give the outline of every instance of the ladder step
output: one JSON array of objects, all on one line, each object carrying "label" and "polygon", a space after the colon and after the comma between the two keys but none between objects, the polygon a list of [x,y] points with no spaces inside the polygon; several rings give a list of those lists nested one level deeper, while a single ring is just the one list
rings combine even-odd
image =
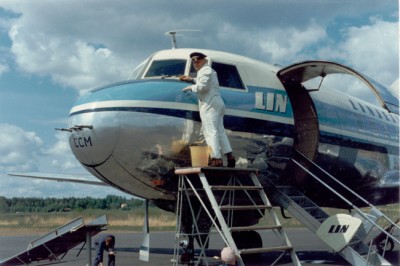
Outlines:
[{"label": "ladder step", "polygon": [[270,205],[245,205],[237,206],[227,205],[223,205],[225,206],[220,206],[220,209],[221,211],[226,210],[254,210],[269,209],[273,207]]},{"label": "ladder step", "polygon": [[264,188],[260,186],[210,186],[210,189],[215,190],[261,190]]},{"label": "ladder step", "polygon": [[348,246],[352,247],[354,250],[355,246],[356,246],[362,243],[362,241],[358,239],[355,239],[351,240],[348,244]]},{"label": "ladder step", "polygon": [[231,232],[245,231],[249,231],[256,230],[254,231],[261,230],[271,230],[282,229],[282,226],[278,225],[272,225],[270,226],[250,226],[238,227],[234,227],[230,228]]},{"label": "ladder step", "polygon": [[291,186],[281,185],[276,185],[275,187],[278,189],[283,190],[288,189],[292,189],[292,187]]},{"label": "ladder step", "polygon": [[248,254],[263,253],[277,251],[286,251],[293,250],[293,247],[289,246],[278,246],[274,247],[259,248],[245,249],[241,249],[239,250],[241,255],[244,254]]},{"label": "ladder step", "polygon": [[289,197],[297,197],[295,196],[301,197],[305,197],[299,191],[291,186],[276,186],[276,188],[285,194]]},{"label": "ladder step", "polygon": [[303,199],[307,199],[305,196],[301,195],[289,195],[288,197],[293,200],[295,201],[296,200]]}]

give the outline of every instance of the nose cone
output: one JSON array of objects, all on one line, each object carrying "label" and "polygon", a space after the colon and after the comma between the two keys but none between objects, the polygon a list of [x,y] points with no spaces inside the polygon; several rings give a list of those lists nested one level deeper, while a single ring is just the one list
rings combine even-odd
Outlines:
[{"label": "nose cone", "polygon": [[73,131],[70,136],[69,141],[70,146],[74,154],[79,161],[86,166],[94,166],[102,164],[105,161],[111,156],[118,139],[119,129],[119,117],[117,113],[92,112],[71,117],[70,122],[72,127],[77,126],[89,126],[92,128],[84,128]]},{"label": "nose cone", "polygon": [[[87,170],[100,179],[121,190],[142,198],[171,200],[175,198],[173,190],[176,186],[177,179],[173,175],[173,168],[186,162],[187,155],[183,145],[175,145],[179,143],[188,143],[182,141],[186,124],[197,138],[199,130],[193,130],[201,126],[187,119],[188,108],[190,115],[197,106],[197,102],[182,97],[182,88],[187,84],[177,81],[149,80],[119,83],[95,90],[82,97],[70,111],[70,126],[72,130],[69,141],[72,150],[77,159],[84,165]],[[185,100],[188,102],[178,105],[177,101]]]}]

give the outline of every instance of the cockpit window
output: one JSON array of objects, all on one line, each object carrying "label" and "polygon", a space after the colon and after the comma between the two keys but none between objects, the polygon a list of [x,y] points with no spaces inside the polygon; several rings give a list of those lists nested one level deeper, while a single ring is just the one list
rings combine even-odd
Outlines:
[{"label": "cockpit window", "polygon": [[150,67],[145,76],[145,77],[174,76],[178,76],[183,75],[185,70],[186,60],[158,60],[153,61]]},{"label": "cockpit window", "polygon": [[148,61],[149,60],[144,60],[146,61],[141,62],[133,71],[129,77],[128,80],[131,80],[140,79],[141,75],[143,74],[143,70]]},{"label": "cockpit window", "polygon": [[212,67],[217,73],[220,86],[233,88],[244,89],[245,89],[237,69],[236,66],[232,65],[224,64],[216,62],[212,62]]},{"label": "cockpit window", "polygon": [[[239,74],[237,69],[236,66],[216,62],[212,62],[212,67],[217,73],[219,84],[220,86],[225,87],[240,89],[245,89],[245,88]],[[191,77],[196,77],[196,72],[193,66],[194,65],[191,65],[190,74]]]}]

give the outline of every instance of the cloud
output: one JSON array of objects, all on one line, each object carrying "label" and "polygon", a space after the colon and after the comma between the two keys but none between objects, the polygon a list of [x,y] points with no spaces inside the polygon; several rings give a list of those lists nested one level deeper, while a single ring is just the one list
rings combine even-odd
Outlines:
[{"label": "cloud", "polygon": [[[395,80],[387,70],[393,67],[395,59],[388,57],[394,49],[377,49],[377,47],[387,47],[394,36],[393,30],[397,23],[386,22],[375,17],[372,24],[342,28],[344,40],[338,45],[324,28],[339,15],[358,17],[361,4],[365,13],[374,11],[383,12],[385,6],[372,1],[365,3],[354,2],[350,5],[312,1],[297,5],[293,1],[271,2],[255,2],[245,5],[240,1],[235,2],[223,1],[217,4],[207,2],[201,3],[198,9],[194,9],[192,4],[173,1],[167,4],[142,1],[131,3],[116,1],[111,5],[107,2],[86,1],[77,3],[72,1],[21,1],[17,3],[5,0],[4,8],[16,14],[4,25],[12,25],[8,32],[12,43],[11,50],[20,69],[26,72],[38,75],[51,76],[55,83],[74,88],[82,93],[92,88],[127,78],[135,65],[156,50],[169,48],[169,38],[162,36],[163,32],[173,29],[182,28],[203,29],[203,33],[184,33],[186,37],[178,37],[178,47],[189,46],[223,50],[238,53],[265,61],[284,65],[310,58],[315,59],[316,54],[322,57],[342,60],[349,64],[360,67],[371,75],[378,73],[381,81],[390,83]],[[367,60],[369,52],[375,54],[374,60]],[[378,70],[376,65],[383,66],[385,61],[391,63]],[[184,9],[184,16],[179,12]],[[154,14],[154,6],[158,7]]]},{"label": "cloud", "polygon": [[13,125],[5,124],[0,124],[0,172],[27,171],[36,171],[38,168],[38,162],[37,158],[39,155],[44,142],[33,132],[27,132],[20,128]]},{"label": "cloud", "polygon": [[[95,87],[127,78],[133,66],[131,62],[127,60],[124,54],[114,52],[112,46],[115,42],[112,37],[112,33],[119,32],[113,27],[118,27],[119,21],[112,22],[119,18],[114,8],[109,11],[93,8],[98,5],[90,5],[90,1],[83,3],[81,8],[77,9],[76,4],[68,1],[61,1],[56,3],[49,1],[14,4],[6,1],[5,6],[17,14],[22,14],[17,18],[13,18],[8,33],[12,44],[10,50],[14,57],[18,67],[22,71],[41,76],[50,76],[56,83],[82,92]],[[106,16],[106,20],[101,15]]]},{"label": "cloud", "polygon": [[328,48],[322,48],[319,53],[325,57],[346,62],[363,73],[374,77],[378,81],[383,82],[388,86],[398,78],[399,68],[399,50],[398,41],[399,39],[398,22],[389,22],[372,16],[370,24],[358,26],[352,26],[342,29],[343,40],[339,43],[337,43]]},{"label": "cloud", "polygon": [[84,171],[82,167],[72,153],[69,144],[68,135],[64,132],[57,132],[56,136],[57,140],[56,143],[49,148],[44,151],[45,155],[50,157],[51,163],[51,167],[57,169],[61,170],[63,172],[80,170],[82,172]]},{"label": "cloud", "polygon": [[[19,172],[44,172],[50,169],[51,173],[56,173],[70,171],[80,173],[84,173],[85,171],[76,160],[69,149],[68,140],[63,132],[57,133],[57,142],[52,146],[48,148],[44,147],[44,143],[34,132],[30,132],[16,126],[2,123],[0,126],[0,156],[0,185],[1,189],[0,196],[13,197],[17,196],[32,197],[57,197],[70,196],[81,197],[89,195],[93,197],[103,197],[110,194],[126,196],[128,195],[110,187],[108,188],[86,185],[29,179],[20,177],[7,176],[6,173]],[[81,176],[77,174],[77,179]]]},{"label": "cloud", "polygon": [[[318,45],[325,45],[329,37],[325,30],[326,25],[339,14],[343,16],[359,16],[361,3],[355,2],[350,5],[344,0],[333,3],[307,1],[297,6],[294,1],[258,1],[245,5],[240,1],[203,2],[193,9],[193,4],[173,1],[167,3],[159,2],[136,1],[132,4],[125,1],[113,1],[112,4],[106,1],[78,1],[14,1],[4,0],[3,7],[16,14],[7,22],[12,25],[9,34],[12,44],[11,50],[20,70],[37,75],[49,75],[57,83],[84,92],[91,88],[126,79],[135,65],[154,51],[170,47],[169,40],[161,34],[171,29],[190,28],[204,30],[201,34],[185,33],[185,37],[178,37],[178,47],[199,47],[229,51],[275,63],[286,64],[313,56],[318,49]],[[380,45],[370,27],[349,29],[345,32],[350,39],[338,45],[334,43],[324,50],[348,58],[351,64],[357,62],[364,65],[365,57],[355,57],[350,48],[361,54],[353,45],[357,43],[357,34],[369,43],[363,32],[370,38],[375,37],[375,44]],[[363,12],[381,12],[387,7],[372,0],[362,4]],[[371,71],[377,72],[370,61]],[[381,39],[383,43],[386,37]]]},{"label": "cloud", "polygon": [[4,124],[0,124],[0,139],[2,140],[0,143],[0,173],[4,173],[24,171],[47,171],[49,167],[53,172],[57,172],[70,170],[74,172],[86,172],[75,158],[70,149],[69,145],[68,136],[63,132],[57,132],[56,137],[56,142],[52,145],[48,147],[45,146],[41,138],[34,132],[30,132],[13,125],[2,123]]},{"label": "cloud", "polygon": [[[277,29],[273,29],[263,34],[264,37],[260,40],[259,44],[264,54],[268,54],[273,63],[287,64],[293,62],[294,57],[297,61],[304,60],[306,54],[305,50],[309,47],[318,43],[327,37],[327,35],[324,28],[312,21],[304,29],[292,27]],[[286,36],[283,39],[282,36]]]},{"label": "cloud", "polygon": [[[390,22],[371,16],[370,23],[358,26],[354,26],[344,27],[341,29],[342,37],[341,41],[319,49],[318,53],[322,58],[339,62],[351,67],[357,71],[389,87],[393,82],[399,78],[399,48],[398,44],[399,36],[398,28],[399,26],[398,22]],[[365,86],[356,79],[339,77],[330,79],[327,83],[330,87],[338,87],[345,92],[365,100],[376,103],[374,94]]]},{"label": "cloud", "polygon": [[4,64],[1,64],[0,62],[0,76],[4,73],[8,71],[9,71],[9,69],[8,65]]},{"label": "cloud", "polygon": [[400,88],[399,85],[399,79],[398,79],[392,83],[390,87],[391,92],[397,97],[399,97]]},{"label": "cloud", "polygon": [[0,44],[0,78],[5,73],[10,71],[10,67],[8,61],[13,60],[11,59],[10,58],[10,53],[9,48],[5,47],[6,46],[1,46],[1,41]]},{"label": "cloud", "polygon": [[113,53],[110,49],[102,47],[98,48],[82,40],[70,40],[69,36],[63,37],[55,37],[42,34],[27,33],[26,30],[31,31],[29,28],[25,29],[19,25],[14,25],[10,30],[10,37],[13,43],[11,49],[12,53],[15,55],[16,61],[20,69],[29,73],[40,75],[50,75],[55,82],[64,86],[71,87],[80,91],[85,91],[94,87],[124,79],[126,79],[128,71],[131,68],[126,61]]}]

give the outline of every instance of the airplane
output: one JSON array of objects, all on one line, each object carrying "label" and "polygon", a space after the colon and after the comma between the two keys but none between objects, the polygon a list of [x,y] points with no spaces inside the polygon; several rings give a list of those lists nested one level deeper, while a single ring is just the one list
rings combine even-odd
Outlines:
[{"label": "airplane", "polygon": [[[258,166],[281,177],[288,163],[282,158],[290,158],[293,149],[298,149],[324,168],[331,170],[331,175],[339,177],[374,204],[385,204],[397,202],[398,183],[391,184],[399,178],[399,133],[398,100],[384,87],[343,65],[325,61],[308,61],[280,68],[247,58],[223,52],[198,49],[172,49],[154,53],[138,67],[130,80],[95,89],[80,98],[69,113],[70,146],[75,156],[88,171],[101,180],[129,194],[151,200],[158,206],[169,209],[174,205],[175,185],[173,168],[190,165],[189,156],[183,152],[185,148],[202,140],[196,95],[181,92],[187,83],[177,80],[180,75],[195,75],[188,55],[194,51],[199,51],[209,56],[212,67],[217,71],[221,88],[221,94],[226,104],[225,125],[235,153],[244,166]],[[334,73],[342,73],[356,76],[366,83],[377,96],[383,106],[376,106],[331,89],[310,90],[300,84],[312,78]],[[324,206],[336,206],[332,200],[324,197],[317,200]],[[291,178],[307,186],[307,180],[292,173]],[[360,187],[361,180],[365,187]]]},{"label": "airplane", "polygon": [[[317,186],[307,174],[296,170],[290,159],[297,150],[375,206],[399,202],[399,100],[383,85],[347,66],[334,62],[319,60],[304,61],[284,67],[268,64],[255,59],[222,51],[173,47],[153,53],[134,70],[128,80],[93,89],[78,100],[69,112],[69,128],[60,129],[68,132],[71,150],[83,167],[102,182],[129,194],[151,201],[156,207],[175,213],[178,179],[173,170],[179,167],[191,167],[189,146],[204,145],[196,93],[181,92],[189,83],[178,80],[181,75],[196,76],[189,54],[193,52],[206,53],[210,65],[217,72],[220,85],[220,92],[226,107],[224,124],[237,161],[236,168],[257,168],[268,178],[274,178],[292,184],[319,205],[324,207],[349,208],[346,204]],[[373,104],[322,85],[326,76],[347,75],[357,79],[376,96],[378,104]],[[314,80],[318,81],[317,86],[313,85]]]}]

